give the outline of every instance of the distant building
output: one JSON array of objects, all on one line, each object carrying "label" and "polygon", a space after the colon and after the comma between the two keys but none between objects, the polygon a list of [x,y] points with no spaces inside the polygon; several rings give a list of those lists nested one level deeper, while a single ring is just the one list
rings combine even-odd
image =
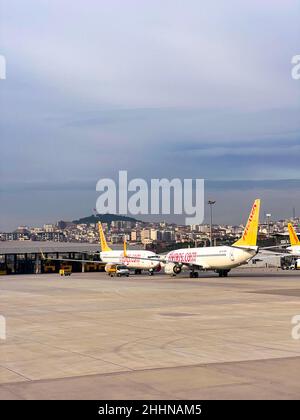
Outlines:
[{"label": "distant building", "polygon": [[150,232],[150,239],[154,241],[161,241],[162,239],[162,232],[159,230],[155,229],[151,229]]},{"label": "distant building", "polygon": [[35,237],[32,237],[32,240],[42,241],[46,241],[63,242],[66,240],[65,236],[62,231],[48,232],[44,231],[36,234]]},{"label": "distant building", "polygon": [[210,226],[206,225],[199,225],[199,232],[204,233],[209,233],[210,231]]},{"label": "distant building", "polygon": [[140,242],[141,240],[141,235],[140,231],[134,230],[132,231],[131,232],[131,236],[130,240],[133,242]]},{"label": "distant building", "polygon": [[66,228],[68,224],[68,222],[62,221],[58,221],[56,225],[58,229],[62,230]]},{"label": "distant building", "polygon": [[150,229],[143,229],[141,232],[141,241],[143,244],[147,244],[151,243],[152,239],[151,241],[151,233]]},{"label": "distant building", "polygon": [[55,231],[55,226],[52,224],[45,224],[44,227],[44,231],[46,232],[50,232],[48,233],[53,232]]},{"label": "distant building", "polygon": [[170,230],[165,230],[161,232],[161,240],[167,242],[171,242],[175,241],[175,232]]}]

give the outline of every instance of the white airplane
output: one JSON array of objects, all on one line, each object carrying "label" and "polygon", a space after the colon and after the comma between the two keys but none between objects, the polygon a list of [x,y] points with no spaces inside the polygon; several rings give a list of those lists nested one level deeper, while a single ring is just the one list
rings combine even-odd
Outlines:
[{"label": "white airplane", "polygon": [[155,259],[163,265],[165,273],[174,276],[180,273],[184,269],[190,270],[190,277],[198,277],[198,271],[204,271],[211,270],[219,274],[220,277],[226,277],[231,269],[247,263],[258,253],[257,236],[259,223],[260,201],[258,198],[254,203],[250,213],[248,221],[242,236],[237,242],[230,246],[203,247],[201,248],[186,248],[169,252],[166,256],[151,257],[151,259]]},{"label": "white airplane", "polygon": [[[290,264],[286,265],[281,263],[281,267],[284,269],[300,269],[300,242],[298,237],[291,223],[288,223],[288,227],[290,239],[290,246],[282,245],[272,246],[264,248],[261,248],[262,252],[258,254],[258,260],[264,260],[267,262],[275,258],[280,258],[290,257]],[[270,250],[270,249],[275,248],[277,249],[281,248],[285,248],[284,251],[279,252]]]},{"label": "white airplane", "polygon": [[[267,253],[265,253],[259,254],[259,256],[267,259],[269,258],[276,257],[281,256],[279,257],[294,256],[300,256],[300,241],[294,228],[292,224],[288,222],[288,228],[290,240],[290,246],[282,245],[275,245],[267,247],[261,248],[259,249],[263,251],[266,250]],[[272,251],[272,249],[279,249],[284,247],[284,251],[280,252],[276,251]]]},{"label": "white airplane", "polygon": [[152,257],[156,257],[155,253],[151,251],[141,250],[127,250],[125,241],[124,243],[124,250],[113,250],[108,246],[103,230],[101,223],[99,221],[98,225],[100,242],[101,248],[100,257],[102,262],[106,263],[105,270],[108,272],[112,265],[120,264],[125,265],[130,269],[134,270],[136,274],[140,274],[143,271],[148,271],[149,275],[153,275],[154,271],[159,271],[161,267],[160,262],[156,260],[152,260]]},{"label": "white airplane", "polygon": [[112,250],[107,244],[101,223],[99,221],[98,225],[100,242],[101,249],[99,254],[101,261],[60,258],[46,258],[41,250],[41,255],[43,260],[50,260],[57,261],[74,262],[102,264],[105,263],[105,271],[109,272],[113,266],[120,265],[126,265],[130,269],[134,270],[136,274],[141,274],[142,271],[148,271],[149,275],[153,275],[155,271],[160,271],[161,267],[160,262],[156,260],[152,260],[152,258],[157,256],[154,252],[143,250],[127,250],[126,242],[124,240],[124,250]]}]

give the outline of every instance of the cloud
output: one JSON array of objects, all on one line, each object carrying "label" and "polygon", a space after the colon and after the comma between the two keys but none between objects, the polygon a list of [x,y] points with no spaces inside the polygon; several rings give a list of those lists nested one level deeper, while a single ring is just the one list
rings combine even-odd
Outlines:
[{"label": "cloud", "polygon": [[127,1],[103,1],[75,2],[54,0],[50,3],[29,1],[22,5],[15,1],[10,2],[4,1],[4,31],[7,47],[22,65],[39,80],[44,80],[55,89],[63,89],[68,96],[97,105],[141,107],[158,106],[225,106],[260,107],[273,106],[275,101],[285,106],[298,100],[289,79],[291,50],[297,48],[297,33],[299,13],[296,1],[285,2],[285,9],[268,2],[263,4],[232,1],[212,1],[201,2],[191,0],[186,3],[168,0],[162,3],[156,0],[151,2]]}]

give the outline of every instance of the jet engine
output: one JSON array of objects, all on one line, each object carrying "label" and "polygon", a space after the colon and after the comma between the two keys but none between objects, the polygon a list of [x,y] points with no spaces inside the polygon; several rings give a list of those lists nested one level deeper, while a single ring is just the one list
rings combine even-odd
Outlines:
[{"label": "jet engine", "polygon": [[156,272],[160,272],[162,268],[161,264],[158,264],[158,265],[155,269]]},{"label": "jet engine", "polygon": [[180,273],[182,269],[183,268],[179,265],[175,263],[170,262],[165,265],[164,270],[166,274],[175,275]]}]

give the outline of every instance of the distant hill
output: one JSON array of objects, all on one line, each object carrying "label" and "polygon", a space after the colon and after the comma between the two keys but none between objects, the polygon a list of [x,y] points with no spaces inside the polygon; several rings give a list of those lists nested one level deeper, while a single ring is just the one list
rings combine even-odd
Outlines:
[{"label": "distant hill", "polygon": [[100,221],[100,222],[105,223],[111,224],[112,221],[124,221],[131,222],[135,223],[140,221],[136,219],[131,217],[120,215],[108,214],[98,215],[100,214],[96,215],[93,215],[86,217],[81,218],[77,220],[75,220],[71,223],[78,224],[94,224]]}]

